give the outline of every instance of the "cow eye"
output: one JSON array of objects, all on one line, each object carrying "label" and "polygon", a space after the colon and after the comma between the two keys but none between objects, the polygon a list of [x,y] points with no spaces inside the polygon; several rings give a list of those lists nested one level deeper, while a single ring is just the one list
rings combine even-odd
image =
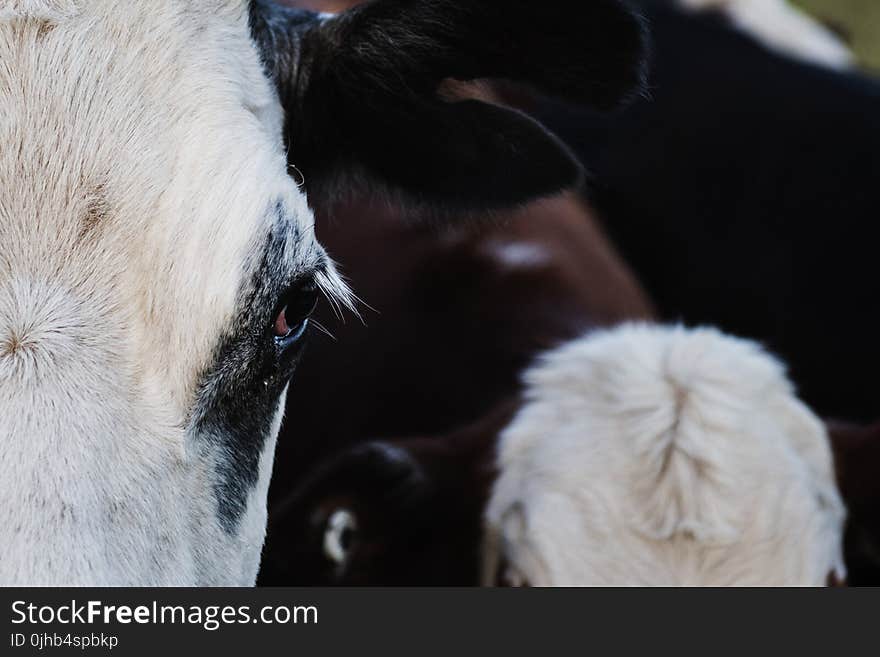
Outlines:
[{"label": "cow eye", "polygon": [[295,284],[289,288],[282,298],[273,326],[273,333],[276,341],[282,346],[286,346],[296,342],[303,336],[308,325],[309,319],[317,304],[318,298],[318,292],[317,287],[313,281]]},{"label": "cow eye", "polygon": [[323,541],[323,551],[328,560],[337,566],[345,566],[349,559],[357,530],[357,523],[353,514],[346,509],[338,509],[331,514],[326,523]]}]

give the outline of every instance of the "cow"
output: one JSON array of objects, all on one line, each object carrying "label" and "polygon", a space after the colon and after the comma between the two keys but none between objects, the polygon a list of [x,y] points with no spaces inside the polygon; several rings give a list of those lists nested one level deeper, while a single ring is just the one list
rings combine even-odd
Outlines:
[{"label": "cow", "polygon": [[[554,230],[563,201],[530,207],[531,222],[522,215],[481,236],[442,238],[422,229],[400,240],[408,222],[384,205],[359,200],[318,225],[366,300],[380,312],[366,315],[367,327],[352,323],[338,328],[337,360],[327,360],[330,346],[315,345],[333,376],[323,382],[317,369],[299,379],[310,383],[292,391],[287,414],[295,419],[276,466],[270,531],[262,583],[476,583],[482,527],[479,521],[494,476],[490,450],[518,407],[519,376],[537,353],[578,335],[572,317],[584,311],[582,289],[616,291],[608,297],[639,302],[612,315],[612,324],[640,307],[636,315],[652,316],[647,293],[605,285],[600,273],[578,279],[565,276],[567,262],[590,268],[608,241],[602,236],[599,249],[581,250],[596,237],[587,230],[582,240]],[[665,228],[682,223],[672,208],[664,217],[652,208],[650,225],[638,225],[656,239],[640,239],[633,229],[623,244],[653,265],[645,286],[664,288],[663,307],[673,298],[671,318],[690,312],[686,303],[712,291],[716,309],[733,295],[741,303],[721,317],[747,323],[764,305],[751,309],[744,301],[747,290],[754,296],[764,280],[735,276],[725,281],[720,263],[688,269],[686,265],[700,254],[685,253],[690,233],[699,247],[714,224],[707,218],[701,231],[675,232],[682,245],[662,239]],[[732,72],[740,61],[749,71],[758,61],[772,63],[776,71],[795,71],[802,79],[847,80],[864,87],[863,77],[833,75],[765,51],[748,35],[708,16],[690,16],[669,8],[657,8],[648,13],[660,41],[659,59],[681,41],[677,66],[686,75],[703,64],[692,56],[697,50]],[[618,191],[608,184],[648,185],[638,171],[656,171],[675,190],[662,168],[665,157],[680,165],[681,156],[670,146],[662,158],[617,160],[609,144],[639,152],[638,133],[617,130],[618,143],[596,133],[623,120],[570,110],[571,123],[558,122],[559,113],[541,114],[564,132],[591,169],[591,195],[602,203]],[[878,535],[869,510],[876,507],[870,494],[856,495],[847,480],[841,486],[856,511],[848,529],[847,561],[854,583],[866,583],[878,570],[870,557]],[[675,85],[675,69],[662,64],[674,86],[652,85],[652,97],[698,96],[708,81],[691,87]],[[599,222],[594,211],[572,211],[573,223],[620,233],[612,213]],[[618,165],[618,177],[605,181],[606,161],[591,162],[582,134],[600,141],[603,156]],[[651,126],[651,99],[639,102],[641,119],[656,132],[674,125],[686,137],[687,125],[671,112],[662,125]],[[365,224],[386,227],[359,237],[339,231],[347,215],[360,217]],[[661,190],[650,187],[650,194],[616,200],[650,208],[650,203],[667,201]],[[370,259],[357,247],[373,237],[388,247],[382,257]],[[769,74],[750,84],[735,77],[737,94],[771,80]],[[839,382],[823,381],[817,368],[811,380],[831,391]],[[842,387],[838,398],[871,391]],[[870,473],[872,467],[853,458],[859,472]],[[840,581],[838,561],[826,571]],[[809,352],[799,351],[797,374]],[[675,263],[663,260],[671,250],[678,254]],[[871,260],[861,259],[850,266],[867,267]],[[839,430],[831,431],[838,454]],[[712,47],[731,52],[725,60]],[[594,317],[580,327],[601,325]],[[723,74],[711,83],[724,86]],[[706,162],[694,155],[693,167]]]},{"label": "cow", "polygon": [[844,505],[836,485],[831,447],[824,425],[796,396],[781,364],[749,341],[736,340],[712,330],[626,326],[567,344],[543,357],[524,374],[527,385],[523,407],[498,436],[498,476],[486,508],[487,528],[482,581],[520,586],[822,586],[846,581],[843,553]]},{"label": "cow", "polygon": [[267,490],[287,386],[303,351],[311,311],[322,293],[339,306],[351,305],[351,295],[316,236],[309,201],[341,198],[360,186],[381,190],[426,220],[479,216],[557,193],[581,180],[581,167],[566,147],[539,124],[519,112],[474,100],[451,102],[437,93],[446,78],[506,77],[554,95],[607,108],[638,92],[643,80],[644,27],[636,15],[613,0],[592,0],[575,9],[553,2],[538,13],[521,1],[380,0],[333,17],[278,6],[265,0],[161,0],[144,4],[114,0],[8,0],[0,9],[0,585],[250,585],[256,578],[265,531]]},{"label": "cow", "polygon": [[804,401],[822,416],[869,424],[879,416],[876,377],[880,356],[876,335],[880,329],[880,311],[869,300],[880,295],[880,282],[873,265],[878,232],[875,219],[877,181],[880,177],[880,126],[874,119],[880,112],[880,82],[863,73],[834,71],[775,54],[716,16],[685,13],[667,3],[644,0],[639,4],[651,26],[653,50],[649,100],[640,100],[611,117],[543,101],[526,105],[571,146],[589,168],[588,194],[605,223],[610,238],[637,275],[665,321],[721,326],[728,332],[762,342],[783,359]]},{"label": "cow", "polygon": [[[259,581],[263,584],[376,583],[466,584],[479,582],[480,490],[484,490],[479,446],[469,439],[471,426],[503,421],[506,408],[521,390],[520,376],[538,354],[595,329],[654,317],[650,300],[604,236],[599,218],[576,194],[538,201],[514,212],[498,213],[490,224],[457,223],[443,228],[414,222],[407,211],[366,196],[317,214],[317,234],[344,266],[344,273],[363,301],[363,321],[337,321],[329,304],[318,308],[315,319],[334,335],[315,337],[290,389],[270,493],[270,524]],[[375,509],[384,519],[374,534],[385,542],[392,536],[409,538],[391,541],[396,549],[377,552],[385,567],[370,563],[368,579],[358,579],[357,568],[334,580],[327,573],[335,569],[320,548],[331,508],[316,487],[329,492],[344,508]],[[377,455],[365,444],[419,435],[437,457],[436,467],[454,474],[440,478],[461,496],[442,496],[436,511],[401,516],[395,505],[424,510],[417,496],[394,492],[394,504],[379,504],[386,489],[406,488],[407,458],[384,465],[383,449]]]},{"label": "cow", "polygon": [[835,585],[846,581],[843,547],[845,508],[838,489],[827,431],[818,418],[797,399],[780,363],[752,342],[731,338],[714,330],[630,324],[589,333],[539,355],[523,374],[522,393],[494,408],[478,421],[445,435],[362,442],[336,453],[313,469],[273,515],[273,530],[283,536],[266,561],[263,581],[292,584],[438,584],[523,586],[652,585]]},{"label": "cow", "polygon": [[[597,216],[575,195],[535,203],[490,225],[438,230],[412,223],[405,214],[362,199],[317,220],[318,233],[345,265],[345,272],[368,305],[363,322],[334,323],[330,307],[317,314],[332,329],[336,339],[316,340],[292,387],[273,482],[270,527],[260,579],[262,584],[479,584],[485,512],[492,513],[491,490],[540,490],[506,483],[530,462],[494,457],[500,438],[520,431],[520,419],[531,414],[529,399],[566,404],[565,391],[598,386],[576,411],[565,411],[563,427],[547,420],[535,440],[553,454],[552,467],[575,461],[587,473],[592,450],[578,451],[565,441],[565,427],[587,423],[604,379],[569,353],[594,344],[595,330],[655,316],[649,300],[604,236]],[[825,552],[810,562],[815,571],[767,573],[784,558],[781,550],[765,558],[750,580],[737,571],[727,583],[823,583],[830,573],[842,580],[841,541],[842,505],[835,487],[824,430],[795,397],[777,362],[750,346],[710,332],[668,336],[633,330],[609,342],[608,386],[627,362],[641,364],[635,344],[647,339],[649,358],[663,362],[670,352],[678,357],[671,372],[687,390],[689,376],[701,375],[689,394],[716,413],[733,407],[731,424],[694,438],[711,452],[714,438],[726,456],[741,437],[750,446],[743,461],[712,460],[712,466],[728,476],[767,481],[758,496],[736,511],[748,516],[766,504],[766,522],[792,522],[778,550],[804,538],[794,531],[816,513]],[[547,352],[556,364],[573,362],[560,387],[542,396],[531,366]],[[632,416],[626,404],[653,404],[659,417],[676,417],[675,409],[662,406],[667,397],[646,400],[628,380],[615,395],[621,419]],[[801,506],[770,511],[776,490],[790,484],[815,486],[828,508],[806,496]],[[816,453],[817,480],[793,476],[805,468],[797,440],[801,437]],[[722,583],[723,572],[682,581],[667,573],[666,583]],[[535,583],[588,583],[575,570],[551,582],[529,574]],[[627,454],[632,435],[619,437],[621,454]],[[745,537],[731,549],[747,558]],[[767,473],[776,468],[793,475],[776,480]],[[643,438],[659,442],[664,434],[660,427]],[[647,375],[643,387],[663,388]],[[576,480],[588,489],[595,474]],[[742,422],[755,416],[763,421],[754,427]],[[679,350],[665,345],[676,340],[684,344]],[[578,432],[587,445],[590,431]],[[790,458],[794,474],[784,470]]]}]

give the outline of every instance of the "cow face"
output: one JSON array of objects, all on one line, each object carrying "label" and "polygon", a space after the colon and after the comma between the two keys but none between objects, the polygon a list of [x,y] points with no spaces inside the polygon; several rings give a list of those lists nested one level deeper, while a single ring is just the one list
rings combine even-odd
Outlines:
[{"label": "cow face", "polygon": [[[476,210],[549,193],[576,181],[580,170],[564,148],[531,119],[475,102],[448,105],[434,96],[442,77],[509,73],[530,82],[543,77],[543,69],[493,60],[486,68],[463,66],[483,54],[475,37],[504,3],[485,3],[487,14],[466,10],[467,3],[378,2],[334,20],[243,0],[128,2],[121,1],[23,0],[0,8],[0,371],[0,584],[249,584],[255,580],[265,528],[265,500],[274,444],[287,384],[302,349],[308,317],[319,291],[344,304],[348,294],[315,237],[304,190],[288,174],[287,149],[317,194],[342,190],[341,180],[370,179],[423,205],[441,201]],[[595,3],[614,19],[628,66],[613,66],[621,84],[595,96],[602,104],[629,91],[640,75],[640,26],[612,2]],[[530,155],[551,168],[533,185],[523,174]],[[431,178],[452,164],[462,147],[465,177]],[[553,93],[567,87],[579,98],[593,87],[554,78]],[[483,202],[470,175],[487,175],[494,193]],[[525,27],[524,6],[510,13],[513,32]],[[488,30],[490,53],[509,31]],[[450,11],[439,35],[435,3]],[[436,160],[426,163],[427,148],[442,145]],[[486,157],[467,147],[472,138],[486,148]],[[542,64],[559,63],[561,53],[553,51]]]},{"label": "cow face", "polygon": [[0,506],[0,582],[24,584],[250,584],[255,577],[265,524],[264,496],[284,392],[299,355],[308,314],[318,289],[344,299],[344,289],[312,232],[312,216],[302,192],[288,175],[282,137],[283,112],[250,35],[246,7],[234,2],[186,3],[33,3],[0,22],[0,92],[4,109],[0,130],[0,454],[3,502]]}]

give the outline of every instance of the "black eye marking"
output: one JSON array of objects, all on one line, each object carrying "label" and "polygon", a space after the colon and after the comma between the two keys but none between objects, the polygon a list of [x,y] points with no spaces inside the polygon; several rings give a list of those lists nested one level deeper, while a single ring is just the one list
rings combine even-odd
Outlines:
[{"label": "black eye marking", "polygon": [[[214,485],[218,519],[228,535],[236,535],[242,517],[248,509],[249,497],[260,478],[260,464],[269,440],[274,438],[275,422],[280,410],[281,394],[290,380],[305,349],[306,320],[317,294],[316,276],[321,269],[302,266],[302,271],[293,271],[292,254],[301,247],[301,235],[291,223],[284,205],[279,202],[269,210],[276,218],[266,236],[264,246],[246,266],[252,273],[239,289],[236,302],[236,315],[219,339],[209,363],[199,377],[198,394],[191,413],[189,432],[201,437],[216,454],[216,478]],[[290,334],[275,336],[275,326],[282,312]]]}]

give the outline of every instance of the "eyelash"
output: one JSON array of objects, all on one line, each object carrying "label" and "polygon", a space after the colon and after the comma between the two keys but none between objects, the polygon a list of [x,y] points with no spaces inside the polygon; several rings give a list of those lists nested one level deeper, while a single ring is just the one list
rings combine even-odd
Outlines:
[{"label": "eyelash", "polygon": [[318,291],[314,281],[310,280],[297,282],[290,286],[279,302],[274,321],[271,328],[275,341],[280,347],[285,348],[299,341],[305,333],[309,323],[309,319],[317,304],[318,298]]}]

